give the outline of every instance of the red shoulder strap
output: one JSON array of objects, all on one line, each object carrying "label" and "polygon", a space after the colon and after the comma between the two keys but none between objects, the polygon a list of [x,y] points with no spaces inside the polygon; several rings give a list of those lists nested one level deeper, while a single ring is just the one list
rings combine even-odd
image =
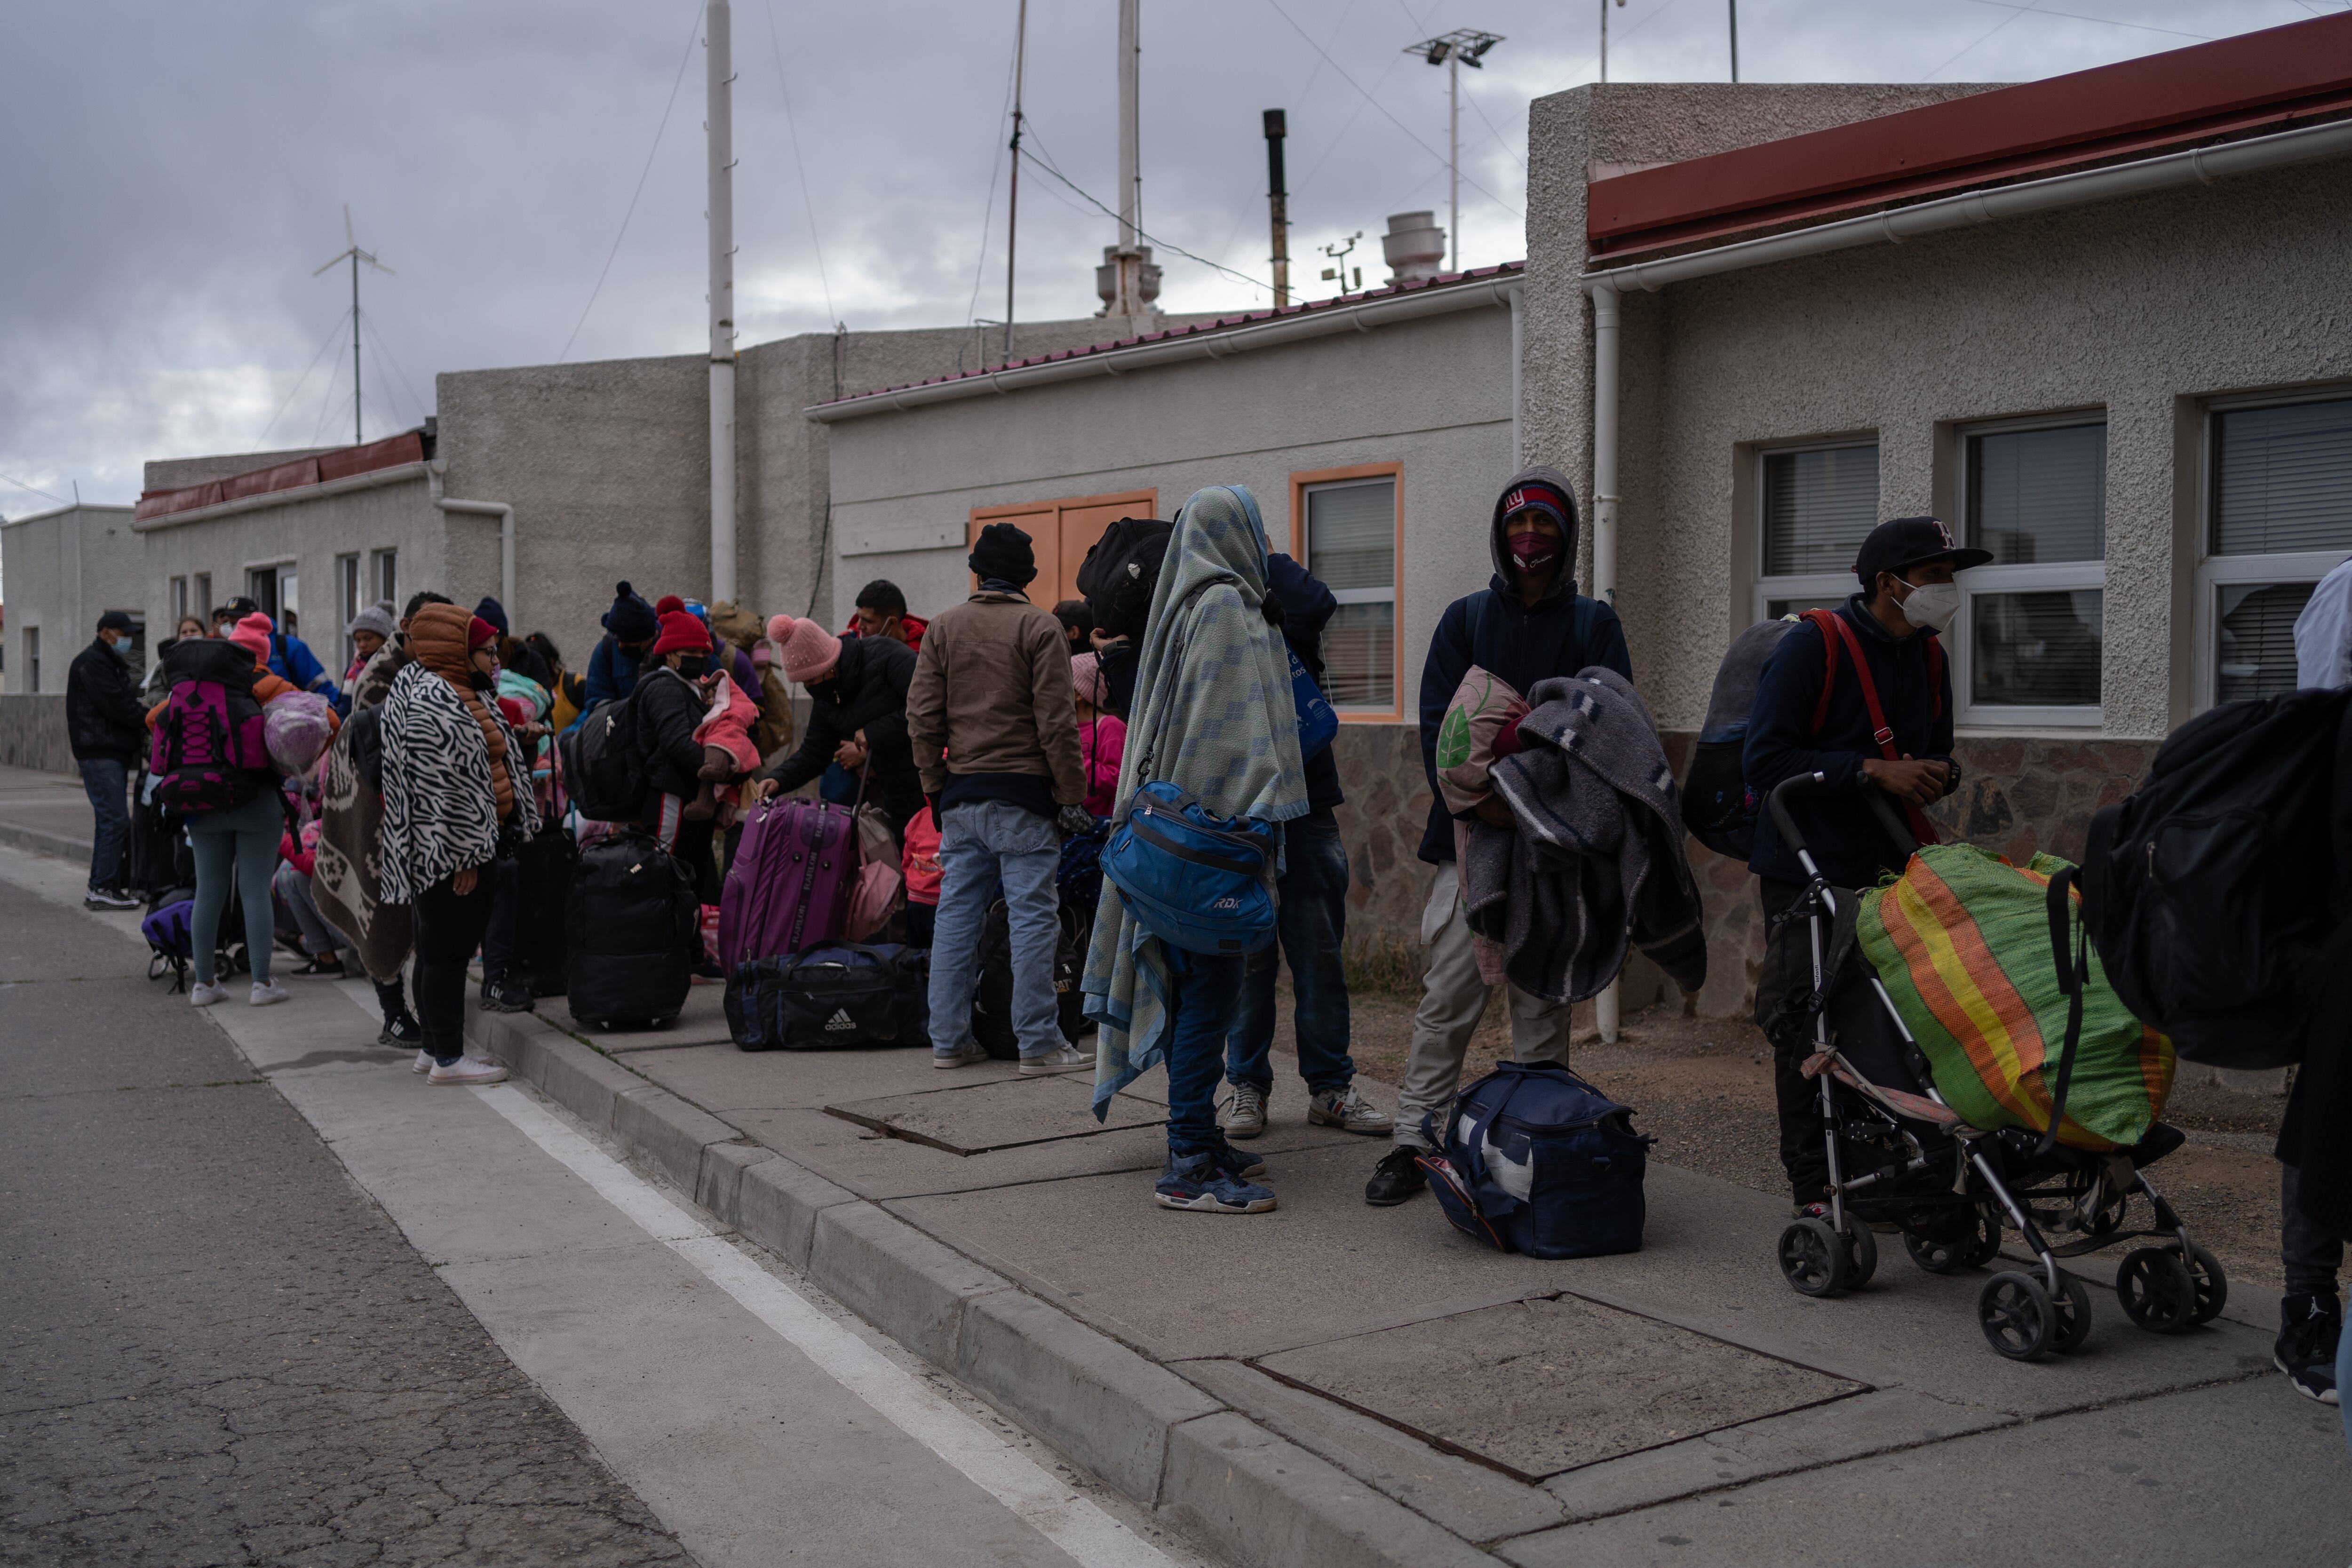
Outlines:
[{"label": "red shoulder strap", "polygon": [[[1825,646],[1835,646],[1828,632],[1832,626],[1855,668],[1856,677],[1873,730],[1873,738],[1885,761],[1902,760],[1857,637],[1843,617],[1824,610],[1807,613],[1822,616]],[[1906,801],[1902,809],[1914,837],[1922,846],[1941,841],[1934,827],[1918,808]],[[1941,646],[1930,636],[1927,655],[1934,679],[1937,710],[1940,714]],[[1816,730],[1825,716],[1826,695],[1822,709],[1817,710]],[[1832,672],[1836,655],[1831,654]]]},{"label": "red shoulder strap", "polygon": [[1824,645],[1826,666],[1822,687],[1812,715],[1809,733],[1817,735],[1825,725],[1838,669],[1840,639],[1832,634],[1832,626],[1838,620],[1833,611],[1814,607],[1801,613],[1801,618],[1813,624],[1821,633]]}]

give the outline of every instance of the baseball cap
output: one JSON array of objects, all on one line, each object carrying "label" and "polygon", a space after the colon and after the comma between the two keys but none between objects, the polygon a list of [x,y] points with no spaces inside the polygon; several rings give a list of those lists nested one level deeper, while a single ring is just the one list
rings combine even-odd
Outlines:
[{"label": "baseball cap", "polygon": [[1901,573],[1928,562],[1949,560],[1956,572],[1983,564],[1993,559],[1990,551],[1958,546],[1945,523],[1932,516],[1895,519],[1878,524],[1863,542],[1853,570],[1865,588],[1873,584],[1879,572]]},{"label": "baseball cap", "polygon": [[101,631],[110,629],[126,633],[134,630],[133,618],[126,612],[120,610],[110,610],[101,615],[97,623],[97,629]]}]

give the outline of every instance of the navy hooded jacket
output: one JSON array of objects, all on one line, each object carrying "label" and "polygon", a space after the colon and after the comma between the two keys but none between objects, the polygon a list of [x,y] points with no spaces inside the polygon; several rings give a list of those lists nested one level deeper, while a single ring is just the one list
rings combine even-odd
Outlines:
[{"label": "navy hooded jacket", "polygon": [[1572,574],[1564,568],[1532,607],[1522,604],[1512,585],[1517,573],[1504,544],[1502,499],[1525,483],[1538,482],[1556,488],[1567,499],[1570,512],[1563,542],[1565,563],[1574,562],[1580,531],[1574,494],[1564,475],[1538,466],[1515,474],[1498,493],[1488,542],[1495,572],[1487,590],[1454,601],[1443,614],[1429,647],[1420,690],[1420,742],[1433,801],[1418,858],[1434,865],[1454,859],[1454,819],[1437,789],[1433,752],[1444,714],[1465,672],[1474,665],[1487,670],[1525,697],[1541,679],[1570,676],[1596,664],[1632,680],[1630,658],[1619,618],[1612,607],[1576,593]]},{"label": "navy hooded jacket", "polygon": [[[1790,802],[1791,816],[1822,873],[1834,888],[1869,888],[1885,872],[1900,872],[1907,858],[1863,797],[1864,760],[1882,756],[1861,688],[1843,642],[1827,715],[1818,733],[1811,728],[1828,668],[1822,630],[1804,621],[1782,637],[1764,667],[1752,706],[1742,757],[1745,780],[1760,803],[1772,786],[1795,774],[1818,772],[1826,775],[1825,792]],[[1943,660],[1937,684],[1930,683],[1926,648],[1935,634],[1920,632],[1898,640],[1885,628],[1856,593],[1836,613],[1855,630],[1899,754],[1949,763],[1955,737],[1949,666]],[[1749,868],[1769,879],[1801,884],[1806,876],[1767,808],[1759,813]],[[1958,783],[1955,768],[1946,793]]]},{"label": "navy hooded jacket", "polygon": [[[1324,630],[1339,606],[1331,589],[1285,552],[1270,552],[1267,557],[1267,584],[1269,595],[1283,615],[1282,631],[1287,645],[1328,699],[1321,648]],[[1303,769],[1310,816],[1329,819],[1335,807],[1345,801],[1332,747],[1328,746],[1304,761]]]}]

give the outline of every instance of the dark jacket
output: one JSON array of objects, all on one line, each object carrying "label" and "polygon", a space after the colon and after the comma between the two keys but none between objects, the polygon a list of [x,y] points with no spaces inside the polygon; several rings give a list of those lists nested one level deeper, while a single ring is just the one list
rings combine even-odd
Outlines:
[{"label": "dark jacket", "polygon": [[906,645],[888,638],[844,639],[834,678],[807,688],[812,708],[800,746],[769,773],[782,792],[791,793],[824,772],[839,745],[865,731],[869,754],[866,796],[879,803],[899,830],[925,805],[910,745],[906,721],[907,696],[917,657]]},{"label": "dark jacket", "polygon": [[698,771],[704,761],[703,750],[694,740],[694,732],[708,713],[708,704],[696,685],[666,665],[648,662],[638,679],[635,693],[635,731],[638,751],[646,764],[648,796],[644,821],[657,821],[662,793],[693,798],[699,791]]},{"label": "dark jacket", "polygon": [[621,698],[635,690],[644,668],[640,654],[624,649],[609,634],[601,638],[592,653],[585,679],[585,700],[581,707],[583,715],[598,702]]},{"label": "dark jacket", "polygon": [[[1843,646],[1827,713],[1818,733],[1811,727],[1828,667],[1822,630],[1809,622],[1797,625],[1780,640],[1764,667],[1752,707],[1742,759],[1745,780],[1760,803],[1770,788],[1794,774],[1821,771],[1827,778],[1827,794],[1791,803],[1791,815],[1820,869],[1835,888],[1867,888],[1887,871],[1900,871],[1907,858],[1861,795],[1864,760],[1882,756],[1858,679]],[[1954,731],[1948,660],[1944,662],[1939,681],[1931,687],[1926,650],[1934,634],[1917,633],[1898,641],[1871,614],[1857,593],[1836,613],[1855,629],[1898,752],[1922,760],[1950,761]],[[1806,880],[1794,853],[1782,841],[1769,809],[1760,814],[1748,868],[1766,878],[1789,883]]]},{"label": "dark jacket", "polygon": [[121,656],[97,637],[69,665],[66,691],[66,713],[71,752],[77,761],[101,760],[134,764],[146,737],[143,706],[139,702],[136,679]]},{"label": "dark jacket", "polygon": [[[1267,582],[1270,597],[1279,605],[1283,616],[1282,630],[1286,645],[1328,699],[1322,656],[1323,631],[1338,609],[1338,601],[1328,587],[1285,552],[1270,552],[1267,558]],[[1335,757],[1336,746],[1328,746],[1303,762],[1310,816],[1328,820],[1344,797]]]},{"label": "dark jacket", "polygon": [[[1562,569],[1549,590],[1530,607],[1521,603],[1513,586],[1517,573],[1504,545],[1502,498],[1524,483],[1540,481],[1556,487],[1575,501],[1566,477],[1546,467],[1522,469],[1499,490],[1490,525],[1490,555],[1496,571],[1486,590],[1453,602],[1442,615],[1425,661],[1420,693],[1420,742],[1433,798],[1418,858],[1434,865],[1455,858],[1453,819],[1437,790],[1433,752],[1444,714],[1465,672],[1474,665],[1488,671],[1526,697],[1538,681],[1601,665],[1632,680],[1630,657],[1615,610],[1577,592],[1571,572]],[[1564,559],[1572,563],[1578,548],[1579,519],[1571,514],[1564,541]]]}]

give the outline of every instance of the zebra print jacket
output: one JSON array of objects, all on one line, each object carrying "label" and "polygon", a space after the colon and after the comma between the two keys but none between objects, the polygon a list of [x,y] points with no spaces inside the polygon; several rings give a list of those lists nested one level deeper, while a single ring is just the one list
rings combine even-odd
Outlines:
[{"label": "zebra print jacket", "polygon": [[[447,681],[418,663],[401,668],[381,713],[383,802],[381,868],[382,898],[388,903],[412,904],[422,892],[467,867],[488,867],[496,858],[499,827],[487,743],[477,718]],[[528,784],[514,790],[516,824],[525,837],[536,832],[540,822]],[[509,736],[509,756],[520,757],[520,746]],[[503,729],[505,721],[493,706],[491,713]]]}]

